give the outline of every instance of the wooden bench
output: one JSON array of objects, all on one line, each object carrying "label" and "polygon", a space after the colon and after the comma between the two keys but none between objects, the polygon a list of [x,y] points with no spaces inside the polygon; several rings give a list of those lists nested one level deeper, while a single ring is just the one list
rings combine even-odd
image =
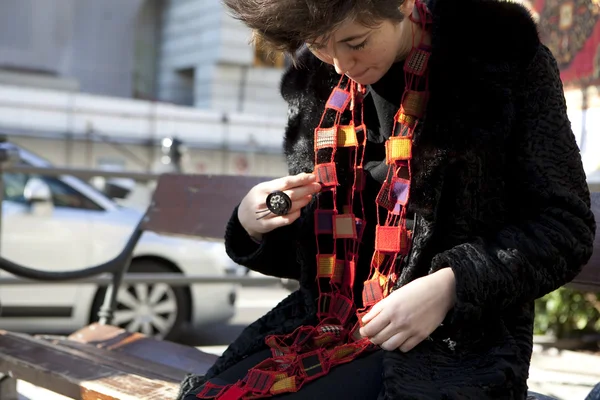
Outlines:
[{"label": "wooden bench", "polygon": [[86,400],[130,399],[159,400],[174,399],[178,392],[180,383],[188,373],[203,374],[214,362],[216,356],[204,353],[194,348],[170,342],[154,340],[139,334],[132,334],[112,326],[93,324],[67,337],[36,337],[12,332],[0,331],[0,371],[8,371],[10,379],[4,382],[0,396],[1,400],[18,400],[16,392],[15,379],[19,379],[71,398]]},{"label": "wooden bench", "polygon": [[[7,374],[0,382],[0,400],[17,400],[16,380],[20,379],[72,398],[86,400],[163,400],[174,399],[178,392],[179,385],[187,373],[204,374],[217,357],[187,346],[165,341],[159,341],[136,334],[129,333],[109,325],[93,324],[65,337],[32,336],[0,330],[0,372]],[[165,175],[160,178],[145,220],[139,229],[190,237],[222,238],[224,227],[234,207],[250,188],[266,178],[218,177],[200,176]],[[574,281],[571,285],[587,289],[600,290],[600,251],[597,251],[591,261]],[[600,221],[600,193],[593,193],[595,217]],[[600,249],[600,233],[596,237],[595,248]],[[110,315],[110,310],[104,309],[105,317]],[[104,306],[111,305],[108,296]]]}]

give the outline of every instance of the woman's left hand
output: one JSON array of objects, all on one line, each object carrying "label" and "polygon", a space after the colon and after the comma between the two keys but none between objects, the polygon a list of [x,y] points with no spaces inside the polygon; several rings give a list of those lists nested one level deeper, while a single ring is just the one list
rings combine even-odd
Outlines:
[{"label": "woman's left hand", "polygon": [[388,351],[399,349],[404,352],[408,352],[431,334],[443,321],[448,311],[453,307],[455,300],[455,277],[451,268],[444,268],[432,274],[418,279],[398,289],[375,305],[363,318],[364,325],[360,331],[361,335],[370,339],[375,344]]}]

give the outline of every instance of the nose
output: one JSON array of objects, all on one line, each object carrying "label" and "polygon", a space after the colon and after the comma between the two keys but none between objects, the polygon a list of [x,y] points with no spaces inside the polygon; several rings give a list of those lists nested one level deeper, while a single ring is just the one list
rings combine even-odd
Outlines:
[{"label": "nose", "polygon": [[353,57],[336,55],[333,59],[333,62],[336,72],[341,75],[351,70],[354,65],[354,62],[352,58]]}]

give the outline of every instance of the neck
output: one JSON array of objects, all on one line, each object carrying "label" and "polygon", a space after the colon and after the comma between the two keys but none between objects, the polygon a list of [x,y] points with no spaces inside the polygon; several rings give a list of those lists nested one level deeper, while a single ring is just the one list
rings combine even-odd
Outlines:
[{"label": "neck", "polygon": [[404,22],[400,25],[399,33],[404,39],[401,44],[396,61],[401,61],[405,60],[414,46],[418,46],[421,44],[429,46],[431,45],[431,34],[428,30],[424,30],[420,24],[413,21],[409,18],[406,18]]}]

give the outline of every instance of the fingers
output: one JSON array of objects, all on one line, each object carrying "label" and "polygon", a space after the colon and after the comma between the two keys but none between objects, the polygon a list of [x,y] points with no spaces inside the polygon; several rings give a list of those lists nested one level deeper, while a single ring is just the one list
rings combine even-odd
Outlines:
[{"label": "fingers", "polygon": [[312,199],[312,195],[308,195],[293,201],[292,206],[288,214],[291,213],[295,212],[300,210],[310,203]]},{"label": "fingers", "polygon": [[269,219],[265,219],[263,223],[265,227],[267,232],[283,226],[289,225],[299,218],[301,214],[301,210],[296,210],[298,211],[291,212],[286,215],[282,216],[277,216]]},{"label": "fingers", "polygon": [[394,351],[402,346],[409,338],[408,333],[404,331],[402,331],[393,336],[383,343],[382,343],[380,347],[385,350],[390,351]]},{"label": "fingers", "polygon": [[383,308],[383,300],[373,306],[371,310],[365,315],[363,316],[362,320],[363,324],[366,324],[374,318],[380,313]]},{"label": "fingers", "polygon": [[397,329],[391,324],[389,324],[373,336],[368,338],[373,344],[378,345],[382,345],[396,334],[397,334]]},{"label": "fingers", "polygon": [[[391,322],[388,325],[372,336],[365,335],[372,343],[379,346],[383,349],[389,351],[394,351],[398,349],[403,352],[407,352],[411,350],[424,340],[426,336],[412,330],[408,329],[399,330],[397,326]],[[372,323],[378,321],[375,318]]]},{"label": "fingers", "polygon": [[[319,193],[321,189],[321,185],[317,183],[314,183],[300,187],[297,187],[293,189],[282,191],[289,196],[292,203],[292,207],[289,211],[297,209],[295,206],[300,203],[302,204],[299,208],[306,206],[311,199],[313,195]],[[263,202],[258,205],[258,209],[263,210],[266,208],[266,204],[267,203]],[[266,199],[268,194],[265,194],[265,201]],[[308,198],[308,201],[305,200]]]},{"label": "fingers", "polygon": [[[288,210],[288,215],[295,212],[300,210],[304,207],[309,204],[312,199],[312,195],[308,195],[301,198],[296,199],[292,201],[292,205],[289,211]],[[272,213],[267,213],[269,214],[264,217],[270,219],[276,219],[280,217]],[[264,205],[264,208],[259,209],[258,213],[266,212],[266,205]],[[263,206],[262,204],[259,208]]]},{"label": "fingers", "polygon": [[[320,184],[316,182],[314,174],[302,173],[297,175],[289,176],[258,184],[244,197],[238,209],[238,219],[247,232],[252,236],[262,235],[276,228],[290,224],[299,218],[301,209],[307,205],[312,200],[312,196],[321,190]],[[287,215],[281,216],[274,215],[268,211],[265,201],[268,195],[275,191],[282,191],[290,197],[292,203]]]},{"label": "fingers", "polygon": [[321,190],[321,185],[315,182],[306,185],[297,187],[283,191],[291,198],[292,202],[307,196],[311,196],[317,193]]},{"label": "fingers", "polygon": [[381,313],[380,313],[375,317],[368,323],[360,329],[360,334],[364,337],[372,338],[376,335],[389,325],[391,321],[388,317]]},{"label": "fingers", "polygon": [[283,216],[279,216],[269,213],[265,218],[265,223],[268,229],[270,230],[293,223],[297,219],[301,216],[301,209],[307,205],[312,200],[312,196],[305,196],[305,197],[296,201],[292,202],[292,207],[288,213]]},{"label": "fingers", "polygon": [[395,323],[378,306],[381,302],[372,308],[370,312],[363,317],[363,321],[366,325],[360,329],[361,336],[368,338],[372,343],[379,346],[383,349],[389,351],[394,351],[399,349],[403,352],[407,352],[411,350],[421,342],[425,337],[416,330],[407,325]]},{"label": "fingers", "polygon": [[425,339],[417,335],[415,335],[404,341],[404,343],[400,346],[399,347],[400,351],[405,352],[407,352],[411,350],[415,347]]},{"label": "fingers", "polygon": [[268,193],[275,191],[285,191],[290,189],[307,185],[308,185],[317,181],[315,175],[306,173],[301,173],[297,175],[293,175],[275,179],[271,181],[265,182],[260,185],[263,190]]}]

